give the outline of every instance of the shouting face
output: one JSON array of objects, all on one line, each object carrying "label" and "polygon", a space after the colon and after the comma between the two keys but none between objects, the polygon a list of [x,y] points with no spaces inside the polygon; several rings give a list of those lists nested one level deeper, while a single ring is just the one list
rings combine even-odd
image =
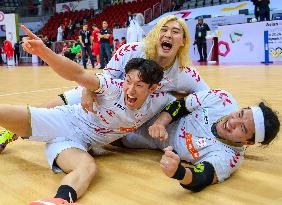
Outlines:
[{"label": "shouting face", "polygon": [[126,75],[126,76],[123,88],[124,92],[125,99],[125,103],[128,108],[132,110],[141,108],[144,103],[149,95],[154,92],[157,87],[157,85],[155,84],[150,86],[150,85],[142,81],[139,76],[140,76],[140,72],[137,70],[130,70]]}]

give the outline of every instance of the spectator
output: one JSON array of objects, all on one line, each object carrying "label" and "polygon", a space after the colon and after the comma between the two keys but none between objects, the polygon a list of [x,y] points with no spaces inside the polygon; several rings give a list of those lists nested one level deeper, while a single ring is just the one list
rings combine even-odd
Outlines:
[{"label": "spectator", "polygon": [[126,27],[128,27],[130,24],[130,22],[133,18],[133,13],[132,15],[131,11],[128,11],[128,15],[126,23]]},{"label": "spectator", "polygon": [[121,43],[119,41],[119,39],[115,39],[114,42],[114,48],[113,55],[118,49],[119,47],[120,49]]},{"label": "spectator", "polygon": [[44,44],[49,48],[52,49],[51,46],[52,48],[52,43],[49,39],[47,35],[45,35],[42,40],[43,40]]},{"label": "spectator", "polygon": [[121,28],[120,24],[117,22],[116,21],[113,28],[116,29]]},{"label": "spectator", "polygon": [[111,34],[110,30],[108,28],[108,23],[105,21],[103,21],[102,24],[102,28],[98,36],[100,39],[100,59],[101,69],[104,69],[107,61],[109,61],[111,58],[111,54],[110,39],[109,39]]},{"label": "spectator", "polygon": [[2,46],[0,46],[0,65],[3,65],[4,62],[2,57],[3,51],[2,50]]},{"label": "spectator", "polygon": [[19,48],[20,50],[20,44],[18,40],[17,41],[14,45],[14,60],[15,64],[18,64],[19,66],[20,58],[20,53]]},{"label": "spectator", "polygon": [[269,6],[270,2],[269,0],[262,0],[260,1],[259,2],[259,9],[260,21],[270,21],[270,10]]},{"label": "spectator", "polygon": [[96,55],[96,60],[97,62],[95,64],[95,68],[101,67],[100,66],[100,41],[98,36],[100,31],[98,27],[94,24],[93,23],[92,29],[93,27],[92,36],[93,41],[92,52],[95,57]]},{"label": "spectator", "polygon": [[[135,14],[133,19],[130,22],[130,24],[127,30],[127,43],[140,42],[142,41],[144,36],[145,36],[145,33],[139,23],[143,23],[142,22],[141,18],[142,20],[143,15],[140,16],[140,14]],[[141,20],[138,20],[139,19]]]},{"label": "spectator", "polygon": [[257,21],[259,20],[259,0],[250,0],[253,2],[254,6],[254,14]]},{"label": "spectator", "polygon": [[71,42],[64,42],[62,52],[61,50],[61,55],[64,55],[65,52],[70,50],[71,44]]},{"label": "spectator", "polygon": [[82,52],[82,56],[83,64],[84,69],[87,69],[86,65],[87,61],[86,56],[86,51],[90,59],[92,66],[93,69],[94,67],[94,63],[95,61],[91,51],[92,37],[90,31],[89,32],[87,23],[84,23],[83,28],[83,29],[79,31],[79,40],[82,46],[81,48]]},{"label": "spectator", "polygon": [[120,47],[121,46],[127,43],[126,40],[125,36],[124,38],[123,36],[121,39]]},{"label": "spectator", "polygon": [[60,24],[57,30],[57,43],[59,41],[63,41],[63,29],[62,24]]},{"label": "spectator", "polygon": [[74,42],[76,43],[73,43],[72,47],[64,53],[64,56],[72,60],[74,60],[78,55],[81,51],[81,47],[79,43],[78,42]]},{"label": "spectator", "polygon": [[180,8],[179,4],[178,6],[175,0],[173,0],[171,1],[170,12],[178,11]]},{"label": "spectator", "polygon": [[68,25],[68,28],[71,36],[73,36],[75,33],[75,22],[73,23],[71,19]]},{"label": "spectator", "polygon": [[199,62],[207,62],[207,48],[206,39],[207,31],[211,31],[210,30],[209,26],[205,23],[204,22],[203,18],[199,18],[198,20],[198,24],[196,25],[195,40],[194,44],[197,44],[198,51],[200,56],[200,60],[197,61]]},{"label": "spectator", "polygon": [[[42,39],[43,42],[46,46],[47,47],[51,49],[52,51],[52,42],[48,40],[50,39],[48,37],[46,34]],[[46,64],[45,63],[42,59],[41,64],[42,65]]]}]

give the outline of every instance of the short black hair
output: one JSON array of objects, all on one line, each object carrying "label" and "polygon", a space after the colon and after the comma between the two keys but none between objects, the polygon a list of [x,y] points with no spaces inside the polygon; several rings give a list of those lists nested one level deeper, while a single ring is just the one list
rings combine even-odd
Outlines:
[{"label": "short black hair", "polygon": [[276,112],[271,109],[270,107],[266,106],[264,102],[260,102],[258,106],[260,107],[263,113],[264,118],[265,134],[265,138],[263,142],[260,143],[263,145],[268,145],[277,135],[280,129],[280,122]]},{"label": "short black hair", "polygon": [[120,39],[124,40],[123,39],[125,40],[127,38],[123,37]]},{"label": "short black hair", "polygon": [[163,77],[163,68],[153,60],[149,60],[141,58],[132,58],[132,59],[128,61],[128,62],[125,66],[125,73],[129,73],[129,71],[134,70],[138,70],[139,72],[139,76],[142,81],[150,85],[151,87],[151,85],[159,83],[162,79]]}]

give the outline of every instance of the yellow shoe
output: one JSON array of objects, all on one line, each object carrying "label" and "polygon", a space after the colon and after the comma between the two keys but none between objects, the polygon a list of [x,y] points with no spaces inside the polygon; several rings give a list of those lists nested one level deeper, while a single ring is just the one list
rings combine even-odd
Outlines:
[{"label": "yellow shoe", "polygon": [[2,130],[4,131],[0,131],[0,153],[4,150],[8,143],[12,142],[13,141],[17,140],[18,136],[17,138],[17,135],[7,130]]}]

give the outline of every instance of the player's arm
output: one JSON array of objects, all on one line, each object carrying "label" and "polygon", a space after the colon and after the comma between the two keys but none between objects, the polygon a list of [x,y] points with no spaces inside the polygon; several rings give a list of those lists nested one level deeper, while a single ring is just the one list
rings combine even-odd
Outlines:
[{"label": "player's arm", "polygon": [[189,112],[186,108],[184,99],[180,99],[172,102],[165,107],[162,112],[158,118],[154,123],[152,126],[150,126],[148,130],[151,137],[160,139],[161,140],[166,140],[168,137],[168,135],[165,127],[172,122],[175,121],[185,115],[189,114]]},{"label": "player's arm", "polygon": [[[78,84],[91,90],[97,90],[99,87],[99,78],[92,74],[87,72],[83,69],[76,63],[63,56],[57,54],[47,47],[45,45],[40,39],[36,38],[35,39],[29,40],[25,40],[23,44],[23,49],[32,54],[37,55],[44,61],[58,74],[65,79],[77,82]],[[21,27],[30,38],[35,36],[31,31],[24,26]]]},{"label": "player's arm", "polygon": [[181,186],[186,189],[196,192],[200,191],[206,187],[212,184],[217,182],[217,180],[214,168],[212,164],[208,162],[205,161],[195,165],[191,168],[185,168],[181,163],[180,157],[178,155],[172,148],[171,146],[168,147],[164,149],[165,152],[161,159],[160,164],[162,171],[169,177],[178,180]]}]

